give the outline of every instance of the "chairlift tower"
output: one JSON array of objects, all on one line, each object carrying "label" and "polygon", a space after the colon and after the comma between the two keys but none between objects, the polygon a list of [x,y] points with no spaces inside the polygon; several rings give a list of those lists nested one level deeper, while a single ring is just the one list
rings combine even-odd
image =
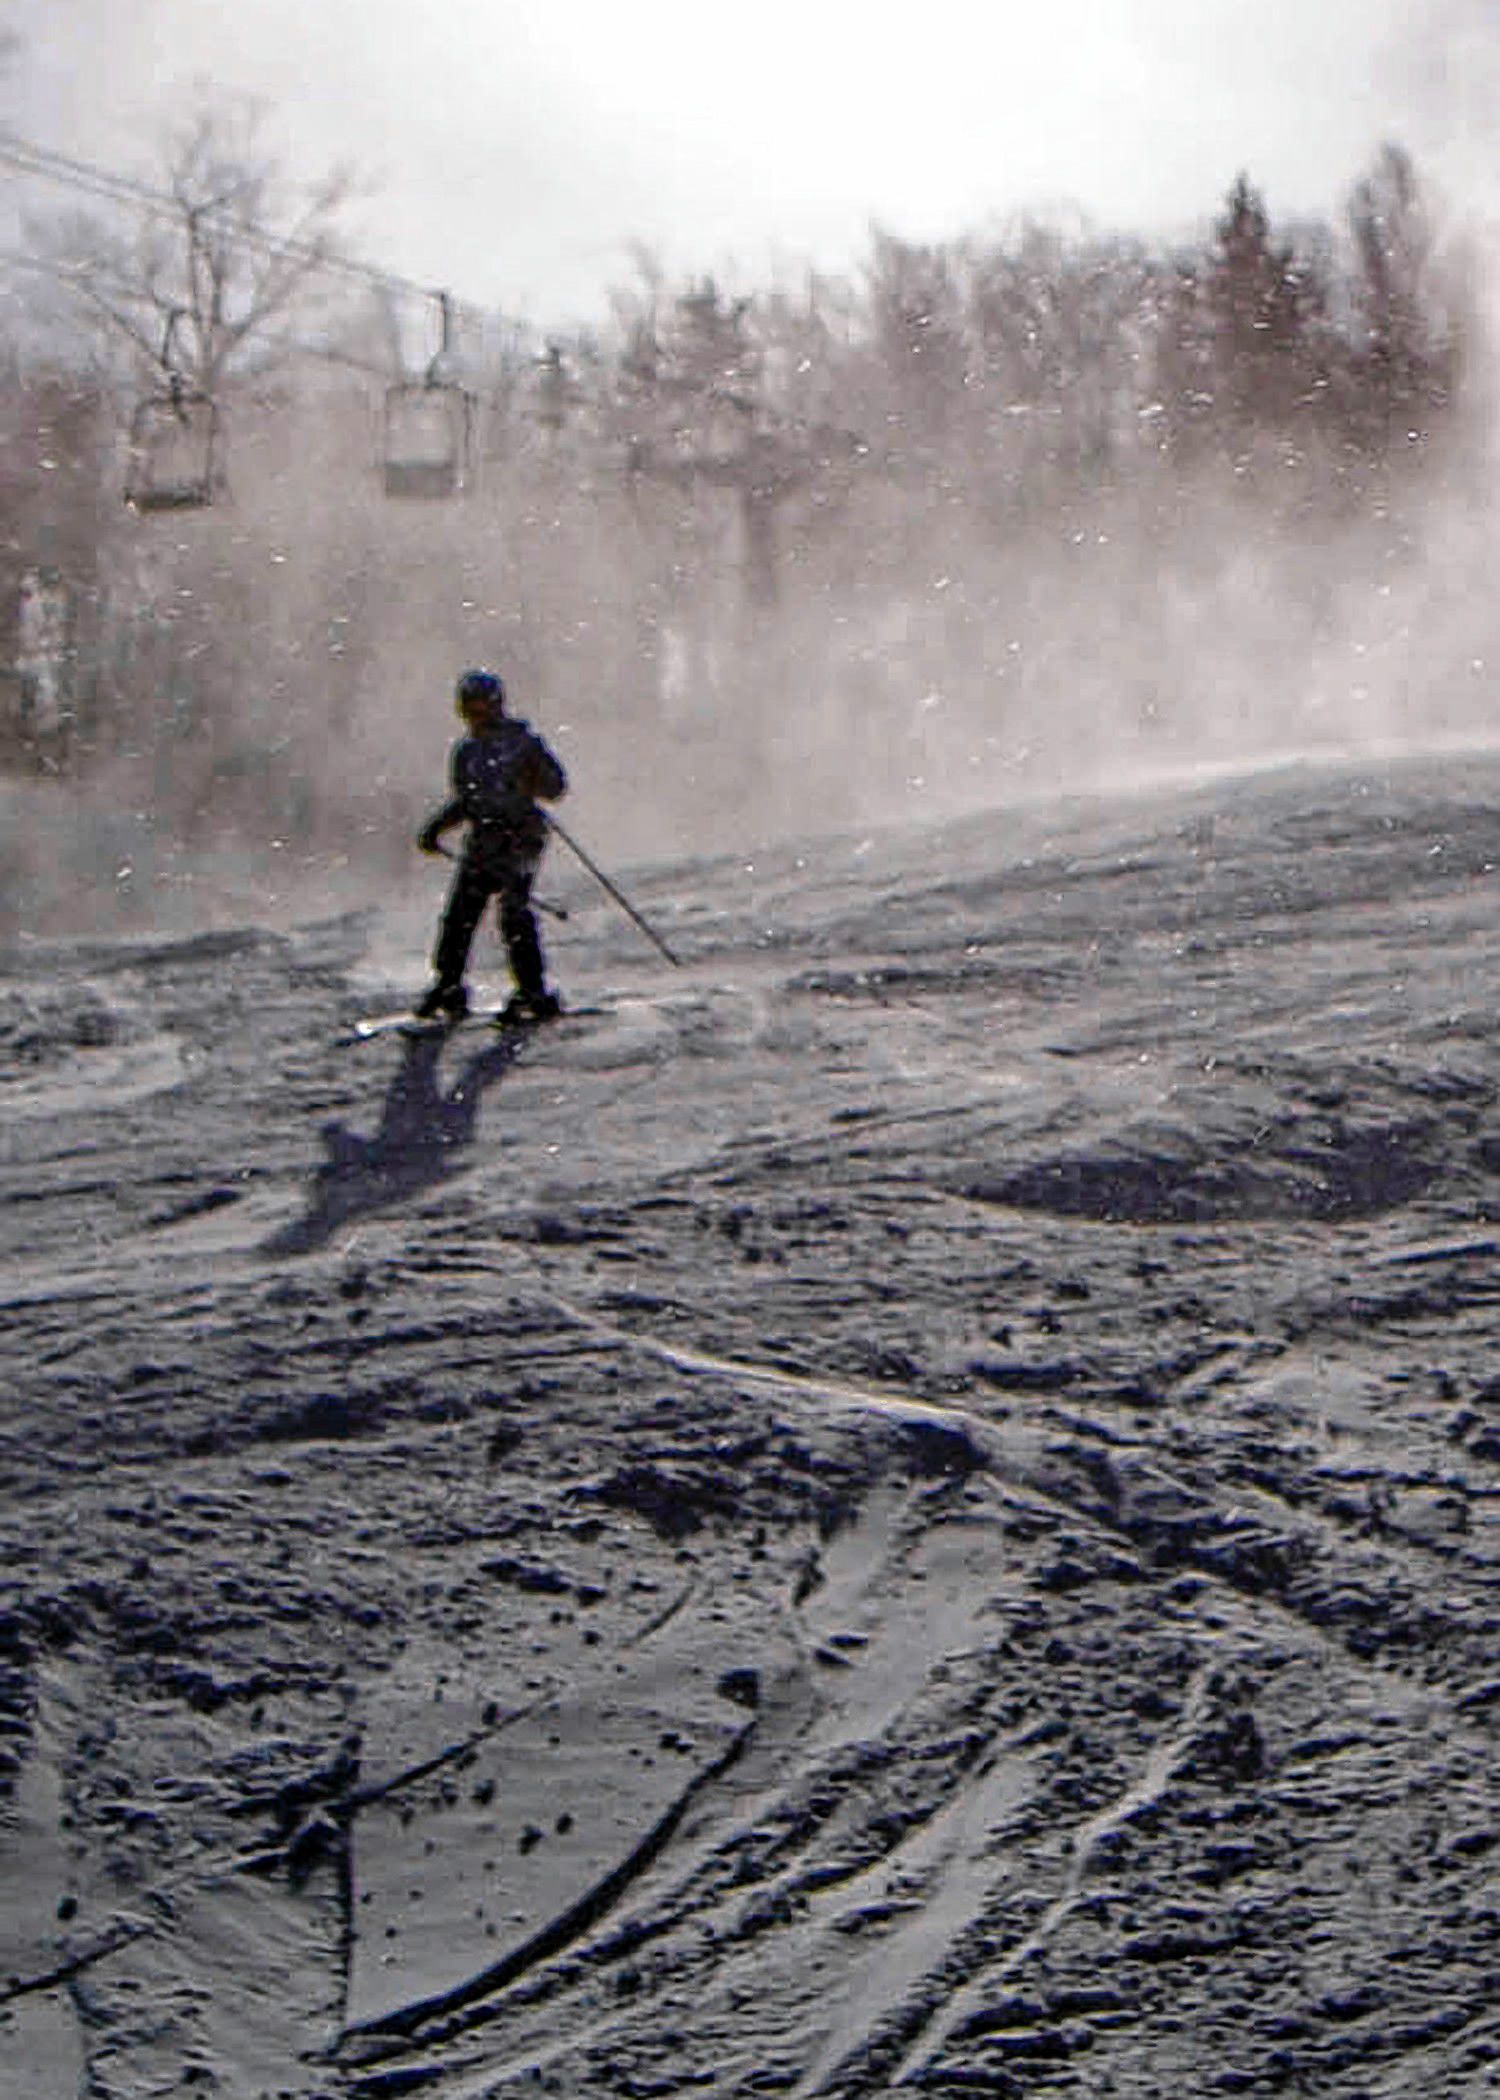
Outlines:
[{"label": "chairlift tower", "polygon": [[736,501],[740,515],[744,589],[749,605],[765,608],[777,598],[777,513],[780,505],[816,480],[819,467],[778,431],[761,426],[749,405],[734,396],[712,402],[718,427],[710,431],[709,442],[680,450],[633,439],[627,450],[627,473],[632,480],[639,475],[690,490],[710,486],[728,491]]}]

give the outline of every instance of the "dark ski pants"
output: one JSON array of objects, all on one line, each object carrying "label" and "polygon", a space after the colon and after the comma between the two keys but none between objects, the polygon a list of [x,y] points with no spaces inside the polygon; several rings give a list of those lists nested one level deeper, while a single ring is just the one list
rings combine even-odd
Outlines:
[{"label": "dark ski pants", "polygon": [[517,992],[530,999],[545,992],[545,970],[538,925],[529,900],[538,865],[538,857],[494,857],[466,854],[458,864],[442,916],[433,958],[435,972],[441,984],[457,986],[464,980],[472,940],[491,897],[497,899],[497,917]]}]

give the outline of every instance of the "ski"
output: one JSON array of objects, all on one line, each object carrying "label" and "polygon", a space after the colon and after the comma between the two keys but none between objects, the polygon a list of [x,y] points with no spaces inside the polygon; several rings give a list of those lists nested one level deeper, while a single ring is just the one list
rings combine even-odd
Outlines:
[{"label": "ski", "polygon": [[348,1047],[394,1034],[409,1040],[443,1039],[475,1027],[486,1027],[496,1034],[520,1037],[553,1029],[574,1019],[602,1016],[609,1010],[602,1005],[568,1006],[560,1014],[543,1019],[507,1019],[503,1006],[474,1007],[462,1017],[436,1016],[429,1018],[416,1017],[409,1009],[392,1011],[360,1019],[336,1039],[337,1047]]}]

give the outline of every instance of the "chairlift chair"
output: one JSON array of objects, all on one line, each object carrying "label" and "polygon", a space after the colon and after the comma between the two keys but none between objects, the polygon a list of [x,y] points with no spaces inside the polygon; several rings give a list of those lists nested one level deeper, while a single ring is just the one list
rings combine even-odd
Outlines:
[{"label": "chairlift chair", "polygon": [[467,391],[454,383],[430,378],[395,383],[387,389],[385,407],[384,480],[386,495],[399,498],[444,499],[461,493],[469,480],[472,440],[473,402]]},{"label": "chairlift chair", "polygon": [[210,506],[223,486],[219,462],[220,431],[217,407],[208,395],[185,386],[175,376],[166,391],[141,399],[132,417],[129,441],[129,468],[124,499],[132,508],[143,513]]}]

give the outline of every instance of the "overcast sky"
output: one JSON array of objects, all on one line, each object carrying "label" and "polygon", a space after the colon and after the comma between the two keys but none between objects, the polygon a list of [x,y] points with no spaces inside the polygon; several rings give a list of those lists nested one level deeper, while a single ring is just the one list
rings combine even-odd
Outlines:
[{"label": "overcast sky", "polygon": [[4,90],[7,118],[22,135],[110,167],[150,174],[165,118],[196,76],[264,97],[273,109],[267,135],[292,171],[309,176],[352,161],[374,186],[354,229],[362,258],[544,326],[600,315],[608,286],[631,281],[630,243],[653,246],[674,276],[713,271],[747,287],[816,265],[855,268],[874,222],[913,239],[965,233],[1024,210],[1074,207],[1102,226],[1156,237],[1204,223],[1239,168],[1249,169],[1278,218],[1331,214],[1383,138],[1400,138],[1464,208],[1500,203],[1500,154],[1493,144],[1500,0],[925,0],[884,13],[862,0],[407,0],[0,0],[21,42]]}]

